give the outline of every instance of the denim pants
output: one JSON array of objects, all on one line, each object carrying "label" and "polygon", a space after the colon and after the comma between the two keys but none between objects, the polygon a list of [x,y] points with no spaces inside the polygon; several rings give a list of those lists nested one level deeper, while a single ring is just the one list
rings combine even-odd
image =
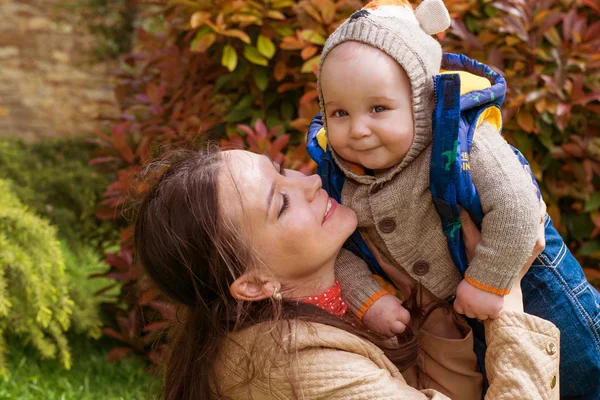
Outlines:
[{"label": "denim pants", "polygon": [[[554,323],[560,329],[560,399],[600,400],[600,294],[587,281],[581,267],[571,253],[548,217],[546,221],[545,230],[546,247],[534,262],[522,281],[525,312],[541,317]],[[480,368],[484,371],[485,338],[483,336],[483,325],[470,319],[469,324],[473,327],[475,338],[475,350],[479,357]]]}]

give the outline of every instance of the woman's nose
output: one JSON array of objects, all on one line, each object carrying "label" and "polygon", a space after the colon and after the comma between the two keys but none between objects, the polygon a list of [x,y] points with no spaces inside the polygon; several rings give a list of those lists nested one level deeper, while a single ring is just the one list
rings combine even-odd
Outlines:
[{"label": "woman's nose", "polygon": [[306,197],[308,201],[312,201],[323,185],[321,179],[318,175],[314,174],[304,178],[304,190]]}]

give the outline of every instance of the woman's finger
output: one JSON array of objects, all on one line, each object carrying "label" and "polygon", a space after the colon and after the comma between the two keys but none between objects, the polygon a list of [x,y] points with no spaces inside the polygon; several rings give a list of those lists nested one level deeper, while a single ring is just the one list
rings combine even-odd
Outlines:
[{"label": "woman's finger", "polygon": [[465,249],[468,260],[471,261],[475,253],[476,248],[481,239],[481,233],[469,215],[468,212],[463,209],[460,214],[461,224],[461,230],[465,244]]},{"label": "woman's finger", "polygon": [[462,315],[464,314],[464,308],[458,299],[454,303],[454,308],[456,312]]},{"label": "woman's finger", "polygon": [[475,314],[477,319],[481,321],[483,321],[490,318],[490,316],[486,314],[480,313],[476,313],[478,314]]}]

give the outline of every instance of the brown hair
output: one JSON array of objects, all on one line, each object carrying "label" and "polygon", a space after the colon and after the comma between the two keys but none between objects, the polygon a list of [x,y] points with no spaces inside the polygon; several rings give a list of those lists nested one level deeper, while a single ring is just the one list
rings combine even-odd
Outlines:
[{"label": "brown hair", "polygon": [[[366,338],[382,348],[388,357],[402,370],[416,363],[418,344],[417,333],[425,312],[412,305],[411,310],[411,326],[399,339],[400,346],[391,347],[385,339],[340,319],[314,306],[296,301],[276,301],[240,302],[230,295],[229,286],[246,271],[254,256],[241,234],[230,224],[226,224],[219,207],[218,177],[226,161],[215,147],[197,152],[187,152],[153,166],[151,170],[167,170],[142,200],[136,219],[134,235],[137,261],[162,293],[172,299],[178,307],[178,322],[172,337],[172,352],[167,364],[162,397],[167,400],[176,400],[222,398],[219,388],[213,383],[220,382],[215,375],[215,365],[219,351],[229,333],[263,322],[274,329],[270,330],[277,343],[281,345],[287,321],[299,320],[327,324]],[[250,349],[246,361],[249,381],[260,367],[261,349]],[[293,349],[288,349],[287,354],[294,355]]]}]

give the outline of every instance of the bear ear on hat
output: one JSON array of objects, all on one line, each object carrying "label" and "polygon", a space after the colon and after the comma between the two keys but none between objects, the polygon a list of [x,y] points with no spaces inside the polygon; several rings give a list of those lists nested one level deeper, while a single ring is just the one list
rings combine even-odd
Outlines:
[{"label": "bear ear on hat", "polygon": [[432,35],[445,31],[451,25],[451,20],[447,9],[442,0],[424,0],[416,9],[414,12],[417,19],[421,27],[427,34]]}]

